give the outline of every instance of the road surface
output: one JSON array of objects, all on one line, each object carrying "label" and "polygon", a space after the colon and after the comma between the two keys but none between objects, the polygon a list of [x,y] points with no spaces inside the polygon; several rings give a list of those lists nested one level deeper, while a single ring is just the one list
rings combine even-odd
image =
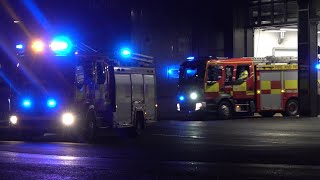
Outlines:
[{"label": "road surface", "polygon": [[105,137],[96,144],[61,142],[55,142],[54,136],[37,138],[32,141],[7,141],[3,137],[0,143],[0,177],[7,179],[156,179],[270,179],[320,179],[320,118],[284,118],[276,117],[267,119],[262,118],[242,119],[221,121],[217,120],[211,121],[163,121],[150,125],[143,135],[135,139],[119,136],[113,136]]}]

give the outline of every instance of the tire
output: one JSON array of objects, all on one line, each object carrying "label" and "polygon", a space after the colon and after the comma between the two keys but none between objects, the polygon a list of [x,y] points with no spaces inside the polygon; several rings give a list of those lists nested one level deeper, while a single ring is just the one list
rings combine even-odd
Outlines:
[{"label": "tire", "polygon": [[186,120],[195,121],[202,121],[206,120],[206,116],[205,112],[201,111],[196,111],[198,112],[191,112],[186,115]]},{"label": "tire", "polygon": [[272,117],[277,113],[273,112],[260,112],[259,114],[264,117]]},{"label": "tire", "polygon": [[137,113],[136,111],[135,121],[135,125],[133,131],[130,136],[133,137],[135,137],[140,136],[145,128],[144,118],[143,113],[142,111],[138,111]]},{"label": "tire", "polygon": [[143,112],[139,111],[138,113],[137,111],[136,120],[136,133],[139,135],[141,135],[143,130],[145,129],[145,125],[144,120]]},{"label": "tire", "polygon": [[87,118],[86,129],[85,133],[86,132],[85,136],[86,136],[87,141],[91,143],[95,141],[96,137],[97,128],[95,115],[94,111],[90,110],[88,113]]},{"label": "tire", "polygon": [[218,106],[218,118],[224,120],[231,119],[232,117],[232,111],[231,104],[227,101],[222,101]]},{"label": "tire", "polygon": [[295,99],[289,99],[291,100],[287,101],[285,111],[285,116],[297,116],[299,112],[299,105],[297,100]]}]

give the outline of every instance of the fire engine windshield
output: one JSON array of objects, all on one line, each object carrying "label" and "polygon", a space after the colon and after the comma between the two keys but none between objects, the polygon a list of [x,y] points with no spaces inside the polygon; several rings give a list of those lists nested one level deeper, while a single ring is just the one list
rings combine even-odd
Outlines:
[{"label": "fire engine windshield", "polygon": [[66,88],[70,88],[74,85],[75,75],[75,67],[72,58],[68,57],[50,57],[34,58],[22,57],[17,65],[16,75],[15,80],[16,78],[16,87],[23,91],[30,89],[30,91],[37,91],[48,92],[52,91],[57,92],[57,91],[62,92],[66,90]]},{"label": "fire engine windshield", "polygon": [[203,64],[198,62],[185,62],[180,66],[179,79],[180,84],[196,83],[200,83],[203,82],[204,75],[204,71]]}]

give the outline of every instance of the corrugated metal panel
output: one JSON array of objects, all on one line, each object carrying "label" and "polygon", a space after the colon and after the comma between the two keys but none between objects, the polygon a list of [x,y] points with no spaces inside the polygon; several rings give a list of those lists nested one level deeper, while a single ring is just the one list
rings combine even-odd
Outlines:
[{"label": "corrugated metal panel", "polygon": [[142,74],[133,74],[131,75],[132,85],[132,101],[139,101],[143,102],[144,100],[144,91],[143,82],[143,78]]},{"label": "corrugated metal panel", "polygon": [[115,75],[116,87],[116,97],[117,109],[116,114],[117,122],[121,124],[125,123],[127,124],[132,123],[131,114],[131,101],[132,103],[131,96],[131,82],[130,75],[126,74],[117,74]]},{"label": "corrugated metal panel", "polygon": [[147,114],[145,116],[146,119],[156,120],[156,115],[155,98],[155,82],[154,75],[144,75],[144,81],[145,85],[144,90],[145,99],[146,111]]},{"label": "corrugated metal panel", "polygon": [[283,76],[284,80],[297,80],[298,78],[298,71],[296,70],[294,71],[285,71],[283,72]]},{"label": "corrugated metal panel", "polygon": [[261,71],[260,74],[261,83],[260,84],[260,89],[266,93],[260,93],[260,102],[261,110],[281,110],[282,108],[281,81],[281,71]]},{"label": "corrugated metal panel", "polygon": [[282,102],[281,95],[279,94],[265,94],[261,95],[261,110],[278,110],[282,109]]},{"label": "corrugated metal panel", "polygon": [[271,72],[261,72],[260,79],[262,81],[279,81],[280,79],[280,75],[281,75],[280,71],[273,71]]}]

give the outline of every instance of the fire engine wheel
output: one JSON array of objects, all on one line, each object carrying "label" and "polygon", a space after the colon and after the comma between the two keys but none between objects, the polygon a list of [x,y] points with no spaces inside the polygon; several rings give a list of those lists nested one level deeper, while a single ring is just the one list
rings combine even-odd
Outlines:
[{"label": "fire engine wheel", "polygon": [[297,116],[299,111],[299,107],[298,102],[296,99],[290,99],[286,104],[285,114],[283,115],[288,116]]},{"label": "fire engine wheel", "polygon": [[143,112],[139,112],[141,111],[137,112],[136,117],[136,129],[135,127],[136,131],[136,134],[139,135],[141,134],[144,128],[144,119]]},{"label": "fire engine wheel", "polygon": [[275,114],[275,112],[260,112],[259,114],[264,117],[273,117]]},{"label": "fire engine wheel", "polygon": [[224,120],[231,119],[232,117],[232,113],[231,104],[227,101],[223,101],[219,104],[218,109],[218,118]]},{"label": "fire engine wheel", "polygon": [[136,112],[135,122],[135,126],[133,130],[133,134],[132,132],[130,136],[132,137],[136,137],[142,134],[143,131],[145,127],[144,120],[143,112],[141,111],[137,111],[139,112]]},{"label": "fire engine wheel", "polygon": [[96,125],[95,116],[93,111],[91,111],[88,113],[87,120],[87,126],[86,137],[89,142],[91,142],[95,140],[96,136],[96,132],[97,128]]}]

